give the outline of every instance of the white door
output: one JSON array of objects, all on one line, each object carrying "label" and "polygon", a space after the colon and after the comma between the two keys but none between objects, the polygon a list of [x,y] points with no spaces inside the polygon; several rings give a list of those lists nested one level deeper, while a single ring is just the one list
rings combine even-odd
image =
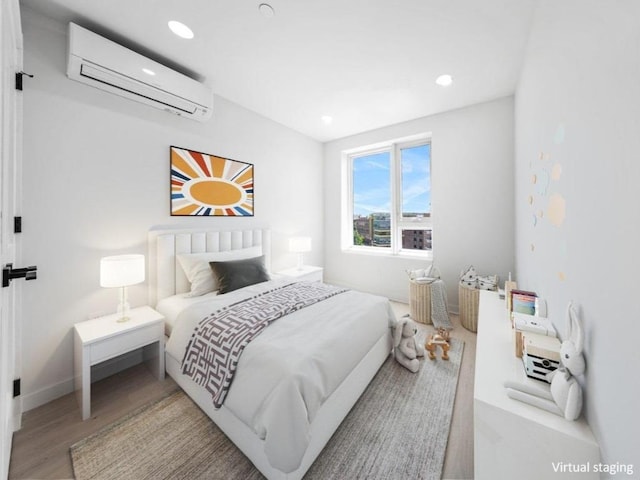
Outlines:
[{"label": "white door", "polygon": [[[0,64],[1,68],[0,81],[0,265],[15,264],[19,254],[14,231],[14,218],[19,207],[19,193],[22,144],[22,100],[15,86],[16,73],[22,71],[22,36],[18,0],[0,0]],[[14,400],[13,385],[19,371],[20,336],[19,323],[16,319],[16,306],[19,306],[20,285],[12,281],[9,287],[0,289],[0,479],[7,478],[8,472],[13,431],[19,427],[21,411],[19,398]]]}]

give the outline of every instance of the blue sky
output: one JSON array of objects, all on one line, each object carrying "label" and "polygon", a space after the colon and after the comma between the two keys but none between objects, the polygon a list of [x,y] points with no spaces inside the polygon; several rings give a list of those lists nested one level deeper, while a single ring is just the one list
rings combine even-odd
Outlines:
[{"label": "blue sky", "polygon": [[[376,154],[355,158],[353,164],[354,204],[354,215],[361,215],[365,216],[375,212],[390,212],[391,206],[390,165],[390,152],[382,152]],[[402,194],[403,212],[430,213],[431,207],[430,174],[430,144],[402,149],[402,173],[403,181]]]}]

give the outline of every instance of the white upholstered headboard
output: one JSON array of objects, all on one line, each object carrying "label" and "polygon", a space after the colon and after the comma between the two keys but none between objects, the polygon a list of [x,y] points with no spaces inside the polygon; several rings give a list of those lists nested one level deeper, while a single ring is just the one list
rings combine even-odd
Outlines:
[{"label": "white upholstered headboard", "polygon": [[271,271],[271,244],[270,231],[266,229],[236,230],[231,231],[181,228],[177,229],[150,230],[148,236],[149,294],[149,305],[154,306],[162,299],[176,294],[188,292],[190,287],[189,283],[181,267],[177,261],[177,255],[190,253],[220,252],[257,246],[261,246],[267,271]]}]

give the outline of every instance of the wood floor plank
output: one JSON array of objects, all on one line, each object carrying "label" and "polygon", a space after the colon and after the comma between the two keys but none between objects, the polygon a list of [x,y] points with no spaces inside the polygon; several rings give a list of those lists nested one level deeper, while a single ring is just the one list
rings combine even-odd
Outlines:
[{"label": "wood floor plank", "polygon": [[[177,388],[175,382],[169,377],[160,382],[141,364],[92,384],[92,417],[86,421],[82,422],[81,413],[74,394],[69,394],[28,412],[23,415],[22,429],[14,434],[9,479],[72,479],[73,475],[69,451],[70,446],[142,406],[165,396]],[[459,319],[452,315],[452,321],[455,327],[451,336],[463,340],[465,344],[442,479],[473,479],[473,382],[474,376],[476,335],[460,326]],[[409,311],[407,305],[393,302],[394,311],[399,318]],[[419,335],[422,340],[433,328],[420,325]]]}]

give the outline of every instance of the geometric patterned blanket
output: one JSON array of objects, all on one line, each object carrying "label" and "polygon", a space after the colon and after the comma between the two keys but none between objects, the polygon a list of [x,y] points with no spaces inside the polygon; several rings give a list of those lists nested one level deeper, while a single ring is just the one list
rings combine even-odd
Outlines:
[{"label": "geometric patterned blanket", "polygon": [[211,393],[214,407],[220,409],[226,397],[241,354],[245,347],[272,322],[288,314],[343,292],[347,290],[317,282],[297,282],[269,290],[247,299],[225,307],[209,315],[199,322],[187,346],[182,363],[182,372]]}]

